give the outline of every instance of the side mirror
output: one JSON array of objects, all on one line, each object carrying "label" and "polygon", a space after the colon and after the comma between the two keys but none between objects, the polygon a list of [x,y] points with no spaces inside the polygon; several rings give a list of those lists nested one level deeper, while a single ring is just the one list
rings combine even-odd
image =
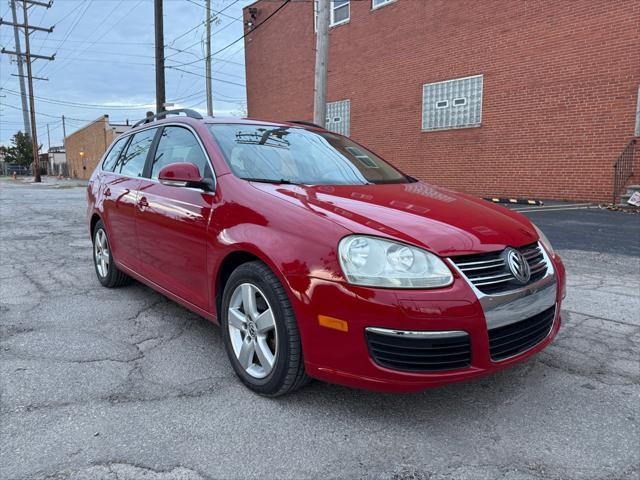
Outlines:
[{"label": "side mirror", "polygon": [[206,190],[213,190],[214,185],[211,180],[202,177],[197,166],[191,163],[183,162],[178,162],[167,165],[161,169],[158,175],[158,180],[164,185],[180,187],[189,187],[200,188]]}]

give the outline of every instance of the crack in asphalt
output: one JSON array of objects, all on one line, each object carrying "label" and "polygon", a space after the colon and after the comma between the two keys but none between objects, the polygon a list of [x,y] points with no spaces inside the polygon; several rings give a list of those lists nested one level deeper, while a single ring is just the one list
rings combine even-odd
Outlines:
[{"label": "crack in asphalt", "polygon": [[212,478],[193,469],[180,465],[176,465],[163,469],[156,469],[136,463],[124,461],[113,461],[106,463],[96,463],[88,467],[79,469],[68,469],[38,477],[41,480],[74,480],[79,478],[113,480],[129,480],[133,478],[144,478],[148,480],[209,480]]}]

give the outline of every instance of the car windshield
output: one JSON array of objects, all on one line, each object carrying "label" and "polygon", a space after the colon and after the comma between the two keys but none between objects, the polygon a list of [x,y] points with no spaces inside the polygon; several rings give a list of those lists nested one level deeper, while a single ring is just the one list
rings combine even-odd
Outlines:
[{"label": "car windshield", "polygon": [[408,183],[412,180],[372,153],[344,137],[328,132],[313,132],[302,128],[267,125],[235,124],[210,124],[209,128],[235,176],[248,180],[273,183],[349,185],[397,183]]}]

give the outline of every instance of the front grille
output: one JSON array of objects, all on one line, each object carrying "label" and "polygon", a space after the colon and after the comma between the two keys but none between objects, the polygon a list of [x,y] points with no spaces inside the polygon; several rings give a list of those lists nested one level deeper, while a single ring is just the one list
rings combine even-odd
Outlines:
[{"label": "front grille", "polygon": [[492,359],[496,361],[503,360],[528,350],[545,339],[551,330],[555,316],[555,306],[536,315],[521,321],[504,326],[488,330],[489,338],[490,354]]},{"label": "front grille", "polygon": [[[503,251],[453,257],[451,259],[476,288],[486,294],[500,293],[520,288],[524,285],[517,282],[506,264]],[[537,242],[518,249],[526,258],[530,268],[531,276],[527,284],[535,282],[545,276],[547,272],[547,265],[540,246]]]},{"label": "front grille", "polygon": [[385,334],[367,330],[366,337],[371,355],[376,363],[387,368],[406,371],[421,372],[449,370],[468,367],[471,363],[471,347],[469,335],[463,332],[457,332],[452,336],[433,338],[408,335]]}]

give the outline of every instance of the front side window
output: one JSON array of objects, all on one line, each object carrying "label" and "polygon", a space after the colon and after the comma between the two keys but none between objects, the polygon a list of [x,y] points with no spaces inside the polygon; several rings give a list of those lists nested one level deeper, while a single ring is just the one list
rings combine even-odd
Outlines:
[{"label": "front side window", "polygon": [[102,166],[102,170],[112,172],[129,137],[124,137],[115,142],[115,143],[104,160]]},{"label": "front side window", "polygon": [[126,150],[125,154],[120,156],[115,168],[115,172],[124,175],[134,177],[142,176],[143,171],[147,155],[153,141],[157,129],[153,128],[134,134]]},{"label": "front side window", "polygon": [[314,185],[350,185],[400,183],[410,183],[410,179],[380,158],[345,137],[328,132],[314,132],[299,128],[268,125],[216,124],[208,126],[234,175],[246,180]]},{"label": "front side window", "polygon": [[183,162],[191,163],[195,165],[199,168],[200,174],[204,177],[211,176],[208,161],[197,139],[192,132],[182,127],[170,126],[164,128],[159,141],[153,161],[151,172],[151,179],[157,179],[160,171],[163,167],[172,163]]}]

